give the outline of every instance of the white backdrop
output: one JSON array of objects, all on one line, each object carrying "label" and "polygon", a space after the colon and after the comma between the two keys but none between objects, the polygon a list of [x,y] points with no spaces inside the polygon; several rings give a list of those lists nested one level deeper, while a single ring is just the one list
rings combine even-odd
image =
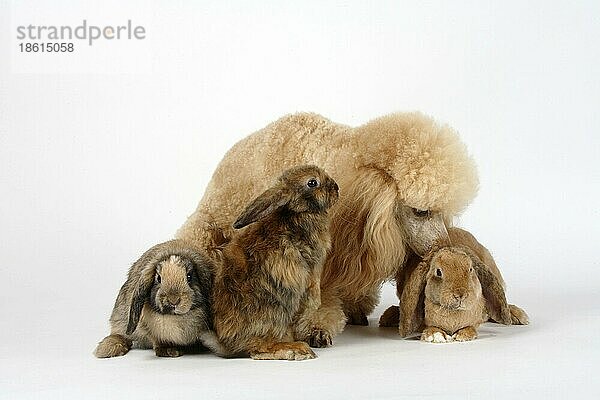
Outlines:
[{"label": "white backdrop", "polygon": [[[600,386],[594,371],[600,365],[600,260],[596,251],[599,236],[600,128],[600,2],[532,2],[318,2],[127,2],[110,0],[91,5],[80,2],[2,2],[0,16],[0,225],[1,261],[0,398],[164,396],[170,394],[194,397],[385,397],[436,395],[442,397],[565,396],[575,390],[583,397],[599,396]],[[395,300],[392,286],[385,286],[382,304],[371,318],[371,327],[348,329],[331,349],[317,350],[319,359],[302,363],[227,361],[208,355],[158,361],[150,352],[138,351],[116,360],[95,360],[91,354],[96,342],[108,333],[107,318],[128,266],[150,245],[170,238],[196,205],[219,160],[233,143],[286,113],[312,110],[339,122],[355,125],[397,110],[421,110],[456,128],[478,163],[481,185],[478,197],[458,221],[492,250],[509,286],[509,299],[527,309],[534,323],[527,327],[484,326],[481,339],[471,343],[439,346],[399,340],[393,331],[374,327],[381,310]],[[80,25],[83,19],[99,26],[132,22],[146,27],[145,40],[79,43],[72,54],[26,54],[18,52],[17,25]]]}]

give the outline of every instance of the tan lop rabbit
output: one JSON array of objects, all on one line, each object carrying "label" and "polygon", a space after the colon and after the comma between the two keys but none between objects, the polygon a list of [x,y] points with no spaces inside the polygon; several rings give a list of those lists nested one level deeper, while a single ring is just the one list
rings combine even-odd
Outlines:
[{"label": "tan lop rabbit", "polygon": [[338,198],[338,187],[335,181],[319,168],[314,166],[300,166],[285,171],[279,178],[276,184],[261,194],[248,205],[233,225],[236,229],[246,228],[236,234],[221,251],[222,265],[216,275],[213,302],[215,333],[226,351],[226,356],[244,354],[256,359],[303,360],[317,357],[305,342],[294,341],[294,327],[306,309],[316,310],[320,304],[320,276],[323,263],[330,246],[328,210]]},{"label": "tan lop rabbit", "polygon": [[406,337],[416,332],[422,332],[421,340],[434,343],[474,340],[477,336],[477,327],[489,318],[503,324],[528,324],[528,315],[517,306],[507,304],[504,289],[504,282],[490,253],[469,232],[453,227],[449,232],[453,246],[440,247],[432,251],[423,259],[413,258],[397,276],[397,288],[401,306],[392,306],[385,311],[380,320],[380,326],[399,326],[400,335]]},{"label": "tan lop rabbit", "polygon": [[157,356],[166,357],[177,357],[187,352],[194,352],[205,346],[218,350],[212,330],[212,315],[210,302],[214,269],[213,262],[199,250],[182,240],[172,240],[154,246],[145,252],[130,268],[126,282],[121,287],[110,318],[111,334],[103,339],[98,345],[94,353],[97,358],[106,358],[125,355],[135,345],[140,348],[153,348]]}]

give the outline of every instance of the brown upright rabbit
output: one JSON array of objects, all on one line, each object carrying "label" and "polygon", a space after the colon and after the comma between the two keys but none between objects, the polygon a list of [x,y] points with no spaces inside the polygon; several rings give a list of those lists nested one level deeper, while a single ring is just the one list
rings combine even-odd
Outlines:
[{"label": "brown upright rabbit", "polygon": [[449,233],[453,246],[445,246],[432,251],[421,261],[417,256],[408,261],[405,267],[397,276],[397,289],[400,300],[400,307],[392,306],[385,311],[380,320],[380,326],[399,326],[400,335],[404,337],[422,331],[421,339],[430,342],[467,341],[477,337],[477,327],[489,319],[505,324],[528,324],[528,315],[517,306],[507,304],[504,289],[504,282],[490,252],[468,232],[458,228],[450,228]]},{"label": "brown upright rabbit", "polygon": [[247,354],[254,359],[302,360],[317,357],[305,342],[294,341],[293,326],[306,308],[317,309],[320,303],[320,274],[330,243],[328,210],[338,197],[338,185],[323,170],[314,166],[300,166],[284,171],[275,185],[265,191],[250,203],[233,225],[235,229],[247,228],[235,235],[232,241],[223,248],[221,256],[222,265],[216,275],[213,299],[214,325],[217,336],[226,353],[221,355]]}]

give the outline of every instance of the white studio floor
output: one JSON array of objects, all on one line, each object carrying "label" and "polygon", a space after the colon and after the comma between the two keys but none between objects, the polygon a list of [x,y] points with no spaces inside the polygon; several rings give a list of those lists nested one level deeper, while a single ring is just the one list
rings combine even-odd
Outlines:
[{"label": "white studio floor", "polygon": [[96,343],[107,332],[104,324],[82,325],[84,311],[76,304],[55,304],[46,308],[37,304],[34,310],[5,319],[1,330],[0,377],[0,398],[95,398],[104,399],[127,398],[190,398],[201,399],[224,398],[262,399],[329,398],[487,398],[599,398],[600,382],[597,376],[600,358],[600,310],[597,289],[587,291],[549,290],[533,297],[528,290],[511,290],[509,298],[529,311],[532,321],[531,325],[510,327],[488,324],[480,327],[480,338],[470,343],[430,344],[412,340],[401,340],[391,328],[381,329],[376,326],[378,317],[385,306],[394,300],[394,288],[385,286],[382,303],[370,320],[370,327],[348,327],[331,348],[317,349],[318,359],[300,362],[272,361],[255,361],[248,359],[224,360],[210,354],[184,356],[177,359],[158,359],[152,351],[134,350],[123,358],[96,360],[91,353]]}]

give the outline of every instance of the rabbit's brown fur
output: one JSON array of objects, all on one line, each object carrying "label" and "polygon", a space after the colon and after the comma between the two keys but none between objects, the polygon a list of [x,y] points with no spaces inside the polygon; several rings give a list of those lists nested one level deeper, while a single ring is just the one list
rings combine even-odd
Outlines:
[{"label": "rabbit's brown fur", "polygon": [[128,276],[119,293],[110,320],[112,333],[100,342],[94,353],[98,358],[104,358],[125,355],[134,344],[141,348],[154,348],[157,356],[175,357],[201,348],[204,341],[207,346],[214,344],[214,335],[211,331],[212,327],[212,316],[210,308],[210,298],[212,290],[213,263],[197,249],[190,244],[179,240],[172,240],[155,246],[148,250],[130,268]]},{"label": "rabbit's brown fur", "polygon": [[[528,324],[527,314],[516,306],[506,304],[504,289],[505,284],[490,252],[467,231],[457,228],[452,228],[448,231],[453,247],[442,247],[422,259],[412,254],[404,269],[399,272],[396,278],[400,306],[390,306],[380,318],[380,326],[400,326],[400,335],[406,336],[423,329],[422,338],[428,341],[442,342],[454,339],[461,341],[475,339],[477,326],[488,319],[488,312],[493,320],[507,324]],[[464,299],[467,303],[463,309],[452,309],[449,305],[452,299],[442,297],[462,293],[469,295]],[[441,289],[441,278],[434,277],[434,270],[438,267],[442,269],[446,280],[445,289]],[[471,266],[475,271],[469,273]]]},{"label": "rabbit's brown fur", "polygon": [[[256,198],[239,217],[234,226],[238,228],[251,224],[234,236],[233,240],[223,248],[219,257],[223,262],[215,278],[215,286],[213,299],[215,331],[220,342],[229,354],[248,354],[255,359],[280,359],[299,360],[316,357],[305,342],[294,341],[294,328],[307,310],[318,308],[320,300],[319,288],[321,269],[330,245],[328,209],[337,200],[338,186],[322,169],[311,166],[303,166],[288,170],[279,179],[278,183]],[[307,182],[315,179],[320,183],[316,188],[307,187]]]}]

